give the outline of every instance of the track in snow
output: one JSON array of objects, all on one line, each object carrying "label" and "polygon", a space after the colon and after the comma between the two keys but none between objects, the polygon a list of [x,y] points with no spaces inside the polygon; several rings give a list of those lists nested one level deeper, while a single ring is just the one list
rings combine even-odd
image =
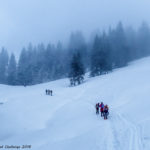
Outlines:
[{"label": "track in snow", "polygon": [[[107,150],[111,149],[118,150],[143,150],[142,140],[141,139],[140,135],[138,131],[138,127],[137,127],[132,123],[129,121],[122,115],[115,112],[110,112],[112,113],[112,117],[110,117],[108,121],[109,121],[110,129],[112,133],[109,133],[108,136],[112,136],[112,138],[108,137],[108,141],[109,140],[107,144]],[[113,147],[108,146],[110,145],[113,145]]]}]

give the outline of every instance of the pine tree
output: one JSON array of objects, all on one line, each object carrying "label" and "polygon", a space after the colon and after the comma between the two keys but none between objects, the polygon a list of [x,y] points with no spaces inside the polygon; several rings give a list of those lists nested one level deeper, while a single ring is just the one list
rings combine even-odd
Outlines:
[{"label": "pine tree", "polygon": [[137,45],[139,46],[137,46],[139,58],[142,57],[144,57],[150,55],[150,29],[147,23],[143,22],[138,31],[137,38]]},{"label": "pine tree", "polygon": [[9,57],[7,51],[7,49],[6,51],[3,47],[2,50],[0,54],[0,83],[4,84],[4,83],[8,82],[6,80],[7,73],[8,61]]},{"label": "pine tree", "polygon": [[137,43],[137,39],[135,30],[131,27],[128,27],[126,30],[125,34],[126,34],[127,43],[129,50],[129,59],[127,60],[132,61],[138,58],[139,56],[139,50],[138,52],[139,49]]},{"label": "pine tree", "polygon": [[9,59],[8,69],[7,74],[8,72],[7,83],[10,85],[16,85],[17,84],[16,81],[16,70],[17,72],[16,66],[16,62],[14,54],[11,54],[10,61]]},{"label": "pine tree", "polygon": [[119,22],[115,30],[112,31],[110,36],[111,40],[110,39],[111,43],[112,50],[113,56],[113,64],[115,68],[119,68],[120,67],[126,66],[128,62],[130,57],[129,54],[130,56],[129,51],[129,47],[128,47],[126,38],[125,33],[123,26],[121,22]]},{"label": "pine tree", "polygon": [[75,83],[80,84],[83,82],[84,78],[84,76],[85,72],[84,67],[81,60],[81,56],[78,52],[77,54],[74,54],[72,58],[72,60],[70,66],[69,79],[70,77],[70,84],[75,86],[77,84]]},{"label": "pine tree", "polygon": [[96,36],[94,42],[93,49],[91,55],[91,66],[90,75],[93,76],[101,75],[102,74],[107,73],[107,72],[112,70],[112,65],[111,52],[109,43],[107,38],[105,34],[105,33],[100,37]]},{"label": "pine tree", "polygon": [[26,86],[27,84],[27,75],[26,77],[27,65],[28,61],[29,61],[27,57],[27,52],[25,48],[23,48],[23,50],[21,52],[19,59],[17,73],[17,77],[18,83],[19,85],[23,85]]},{"label": "pine tree", "polygon": [[88,66],[87,60],[88,58],[87,51],[87,47],[85,39],[82,33],[83,32],[78,31],[76,32],[71,33],[69,41],[68,49],[69,48],[70,55],[73,55],[75,53],[80,53],[80,54],[82,58],[82,62],[85,68],[89,67]]},{"label": "pine tree", "polygon": [[100,55],[99,54],[100,44],[100,40],[98,36],[96,35],[94,42],[93,47],[91,54],[91,66],[90,71],[91,71],[90,75],[93,77],[94,76],[99,75],[100,70],[99,65]]}]

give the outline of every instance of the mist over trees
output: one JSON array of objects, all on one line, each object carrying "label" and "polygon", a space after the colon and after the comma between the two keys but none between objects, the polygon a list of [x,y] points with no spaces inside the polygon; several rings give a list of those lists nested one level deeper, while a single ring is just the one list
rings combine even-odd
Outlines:
[{"label": "mist over trees", "polygon": [[114,28],[110,28],[107,32],[105,31],[95,34],[95,36],[87,42],[81,32],[75,32],[70,35],[69,43],[67,47],[63,47],[62,43],[60,42],[56,45],[51,44],[45,45],[43,43],[33,46],[31,42],[27,47],[23,48],[20,54],[18,62],[16,59],[13,53],[9,56],[7,51],[4,47],[0,52],[0,84],[17,85],[32,85],[36,84],[50,81],[62,78],[69,77],[71,85],[74,85],[82,83],[84,79],[84,73],[89,72],[91,77],[97,76],[111,72],[113,69],[122,67],[127,66],[130,61],[144,57],[150,55],[150,29],[147,23],[143,23],[138,30],[135,30],[131,27],[124,28],[121,22]]}]

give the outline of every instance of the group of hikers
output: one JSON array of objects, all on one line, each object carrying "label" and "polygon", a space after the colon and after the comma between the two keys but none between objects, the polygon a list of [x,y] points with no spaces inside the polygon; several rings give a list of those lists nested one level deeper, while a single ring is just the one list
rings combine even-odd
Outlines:
[{"label": "group of hikers", "polygon": [[102,101],[101,103],[97,103],[95,107],[96,107],[96,114],[99,114],[99,109],[101,113],[101,117],[104,117],[105,121],[107,119],[109,114],[109,110],[108,105],[104,105]]},{"label": "group of hikers", "polygon": [[51,95],[53,95],[53,91],[48,89],[45,90],[46,94],[47,95],[53,96]]}]

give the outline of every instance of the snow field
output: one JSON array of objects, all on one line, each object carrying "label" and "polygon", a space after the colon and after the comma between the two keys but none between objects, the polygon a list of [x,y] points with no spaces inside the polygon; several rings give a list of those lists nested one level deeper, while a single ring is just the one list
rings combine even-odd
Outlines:
[{"label": "snow field", "polygon": [[[68,79],[64,79],[29,87],[21,87],[17,86],[15,87],[0,85],[0,102],[5,103],[0,106],[0,145],[11,144],[15,145],[28,144],[32,145],[32,150],[50,150],[48,149],[57,150],[98,150],[150,150],[150,112],[149,108],[150,104],[150,83],[149,85],[150,77],[150,58],[148,57],[131,63],[128,67],[115,70],[109,74],[92,78],[86,78],[86,81],[82,85],[74,87],[68,87],[69,83]],[[108,120],[104,120],[100,116],[96,116],[95,111],[95,104],[102,101],[110,107],[110,115]],[[53,97],[45,95],[45,89],[52,89],[54,93]]]}]

